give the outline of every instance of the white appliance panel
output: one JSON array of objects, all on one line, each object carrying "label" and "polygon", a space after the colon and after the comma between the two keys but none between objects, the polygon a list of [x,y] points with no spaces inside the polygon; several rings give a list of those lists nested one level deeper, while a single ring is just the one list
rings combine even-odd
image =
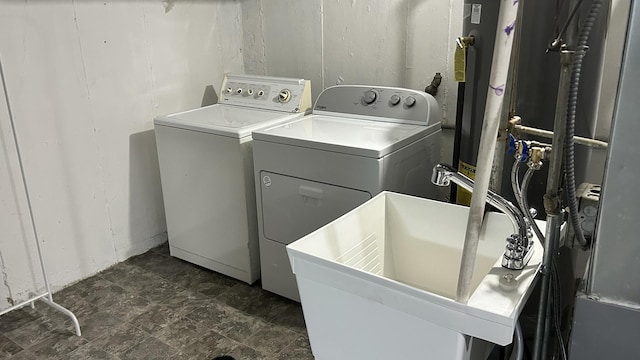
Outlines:
[{"label": "white appliance panel", "polygon": [[299,117],[299,114],[294,114],[288,115],[281,112],[254,109],[222,104],[216,104],[209,106],[191,110],[166,116],[162,116],[155,119],[155,124],[162,125],[238,138],[250,136],[252,131],[267,126],[273,126]]},{"label": "white appliance panel", "polygon": [[299,302],[299,294],[286,252],[286,245],[315,230],[348,212],[379,192],[386,189],[417,196],[437,196],[438,191],[431,191],[430,170],[439,161],[440,113],[435,99],[424,93],[407,89],[360,86],[337,86],[326,89],[318,98],[312,115],[279,125],[264,128],[253,132],[254,146],[254,167],[256,187],[262,279],[264,289]]},{"label": "white appliance panel", "polygon": [[251,284],[260,278],[260,268],[258,230],[251,131],[293,120],[304,115],[311,105],[310,84],[308,80],[242,75],[227,75],[224,80],[220,95],[219,104],[155,118],[154,120],[171,255],[246,282]]},{"label": "white appliance panel", "polygon": [[317,229],[356,207],[372,197],[368,192],[273,173],[262,171],[260,175],[261,181],[262,207],[261,211],[264,225],[264,234],[266,238],[285,244],[290,243]]},{"label": "white appliance panel", "polygon": [[409,124],[401,124],[388,122],[346,118],[334,116],[312,115],[298,120],[257,131],[252,136],[257,139],[323,150],[377,158],[384,156],[434,131],[434,128]]},{"label": "white appliance panel", "polygon": [[[223,273],[232,270],[237,277],[249,282],[250,250],[246,241],[257,241],[257,235],[248,230],[257,228],[255,217],[247,216],[248,212],[255,214],[254,197],[246,198],[245,191],[248,182],[252,182],[253,174],[243,159],[243,153],[249,145],[241,144],[236,140],[231,138],[164,126],[156,126],[155,130],[157,139],[168,233],[170,240],[170,247],[210,260],[213,264],[190,260],[198,264]],[[224,212],[218,211],[224,207]]]}]

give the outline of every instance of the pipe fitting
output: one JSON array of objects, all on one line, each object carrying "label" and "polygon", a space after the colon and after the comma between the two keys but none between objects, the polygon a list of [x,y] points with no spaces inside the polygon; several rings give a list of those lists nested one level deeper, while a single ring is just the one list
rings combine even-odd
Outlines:
[{"label": "pipe fitting", "polygon": [[437,94],[438,88],[440,85],[442,81],[442,77],[441,73],[437,72],[436,72],[431,82],[431,84],[426,87],[424,91],[429,94],[435,97]]}]

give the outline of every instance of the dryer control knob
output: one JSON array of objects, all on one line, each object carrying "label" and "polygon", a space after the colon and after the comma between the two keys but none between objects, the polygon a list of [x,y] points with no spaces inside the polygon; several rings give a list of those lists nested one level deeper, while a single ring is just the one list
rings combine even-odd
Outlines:
[{"label": "dryer control knob", "polygon": [[377,100],[378,96],[377,92],[373,90],[369,90],[365,92],[363,99],[366,104],[371,104],[375,102]]},{"label": "dryer control knob", "polygon": [[411,107],[415,105],[416,101],[416,99],[412,96],[410,96],[405,99],[405,104],[407,107]]},{"label": "dryer control knob", "polygon": [[226,90],[227,93],[232,93],[233,92],[233,88],[232,87],[228,87]]},{"label": "dryer control knob", "polygon": [[248,95],[253,95],[254,92],[253,89],[248,89],[247,92]]},{"label": "dryer control knob", "polygon": [[288,102],[291,98],[291,94],[290,90],[286,89],[284,89],[279,92],[278,97],[279,102],[284,103]]},{"label": "dryer control knob", "polygon": [[393,105],[394,106],[399,104],[401,100],[400,96],[395,94],[391,96],[390,101],[391,105]]},{"label": "dryer control knob", "polygon": [[242,88],[238,88],[236,91],[237,94],[242,94],[243,91]]},{"label": "dryer control knob", "polygon": [[264,96],[265,92],[264,90],[259,90],[257,94],[258,97],[260,97]]}]

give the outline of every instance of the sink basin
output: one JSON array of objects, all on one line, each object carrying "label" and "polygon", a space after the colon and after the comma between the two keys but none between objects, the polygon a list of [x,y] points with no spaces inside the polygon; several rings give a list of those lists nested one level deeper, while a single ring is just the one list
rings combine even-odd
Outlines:
[{"label": "sink basin", "polygon": [[[511,343],[518,316],[531,291],[542,257],[542,247],[535,238],[534,254],[527,267],[518,271],[501,268],[501,261],[506,239],[513,231],[512,223],[503,214],[489,213],[485,216],[472,282],[473,293],[467,304],[455,302],[455,296],[469,208],[456,205],[389,192],[382,192],[357,208],[286,247],[298,285],[312,350],[316,359],[363,359],[386,358],[419,359],[485,359],[494,344],[505,345]],[[508,273],[515,281],[507,283],[502,280]]]}]

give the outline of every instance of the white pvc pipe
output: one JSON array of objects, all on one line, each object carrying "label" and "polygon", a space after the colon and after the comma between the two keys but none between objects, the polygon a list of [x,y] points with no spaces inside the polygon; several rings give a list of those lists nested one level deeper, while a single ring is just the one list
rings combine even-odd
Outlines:
[{"label": "white pvc pipe", "polygon": [[485,109],[484,118],[478,153],[478,158],[476,166],[475,184],[473,189],[459,276],[456,297],[457,302],[467,303],[471,295],[471,284],[478,246],[480,231],[483,223],[484,211],[491,175],[502,106],[504,101],[504,95],[512,49],[515,25],[519,1],[502,0],[500,6],[488,93]]}]

